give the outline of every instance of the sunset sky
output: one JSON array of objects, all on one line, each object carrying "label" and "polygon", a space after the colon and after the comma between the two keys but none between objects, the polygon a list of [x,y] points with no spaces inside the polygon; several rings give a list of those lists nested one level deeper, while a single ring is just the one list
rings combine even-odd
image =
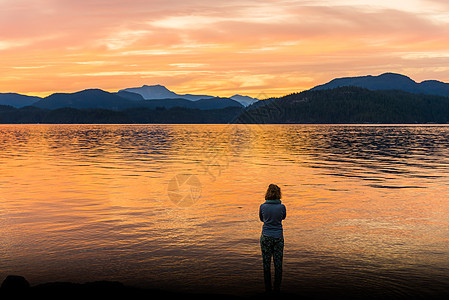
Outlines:
[{"label": "sunset sky", "polygon": [[402,73],[417,81],[432,79],[449,82],[449,0],[237,0],[47,0],[0,0],[0,92],[14,92],[31,95],[46,96],[55,92],[72,92],[90,88],[99,88],[113,92],[123,88],[157,84],[161,84],[176,92],[228,96],[238,93],[256,97],[262,93],[268,96],[278,96],[304,90],[338,77],[380,74],[386,72]]}]

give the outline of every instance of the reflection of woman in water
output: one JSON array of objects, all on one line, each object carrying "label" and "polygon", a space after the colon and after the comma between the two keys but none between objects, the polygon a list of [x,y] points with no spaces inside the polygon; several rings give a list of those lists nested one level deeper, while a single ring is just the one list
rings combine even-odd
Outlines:
[{"label": "reflection of woman in water", "polygon": [[271,257],[273,257],[275,270],[274,287],[274,292],[279,292],[282,278],[282,266],[284,242],[282,224],[282,220],[286,218],[286,207],[281,202],[281,189],[276,185],[270,183],[265,196],[265,203],[260,205],[259,214],[260,220],[264,222],[260,241],[263,263],[265,288],[266,292],[271,292],[272,287],[271,282]]}]

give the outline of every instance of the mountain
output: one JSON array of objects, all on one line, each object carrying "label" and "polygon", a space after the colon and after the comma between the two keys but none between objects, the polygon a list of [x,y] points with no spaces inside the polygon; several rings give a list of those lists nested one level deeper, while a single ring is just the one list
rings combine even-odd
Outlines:
[{"label": "mountain", "polygon": [[449,97],[411,93],[398,90],[389,90],[375,91],[353,86],[349,87],[340,87],[332,89],[312,90],[292,94],[276,99],[272,99],[265,105],[247,109],[232,122],[237,123],[256,123],[261,124],[270,123],[335,124],[361,124],[365,123],[402,124],[449,123]]},{"label": "mountain", "polygon": [[160,85],[153,85],[151,86],[145,85],[141,87],[129,88],[121,90],[118,92],[129,92],[139,94],[146,100],[163,99],[173,99],[180,98],[193,101],[197,100],[204,99],[214,98],[214,96],[202,95],[195,95],[187,94],[181,95],[176,93],[169,90],[164,86]]},{"label": "mountain", "polygon": [[362,87],[371,90],[400,90],[412,93],[432,95],[449,96],[449,83],[446,83],[434,80],[429,80],[418,83],[404,75],[392,73],[385,73],[378,76],[370,76],[372,75],[357,77],[349,77],[333,79],[333,80],[325,84],[314,87],[310,90],[317,90],[332,89],[337,87],[350,86]]},{"label": "mountain", "polygon": [[[153,85],[151,86],[145,85],[141,87],[129,88],[120,90],[117,94],[124,96],[131,100],[140,100],[142,100],[138,98],[134,99],[129,95],[132,93],[137,94],[143,97],[143,99],[148,100],[176,99],[185,99],[190,101],[194,101],[206,99],[211,99],[216,98],[215,96],[205,95],[182,94],[178,94],[168,89],[164,86],[160,85]],[[237,94],[229,98],[233,100],[238,102],[244,106],[247,106],[259,100],[248,96],[243,96]],[[129,93],[126,95],[123,93]]]},{"label": "mountain", "polygon": [[219,109],[227,107],[242,107],[241,103],[228,98],[222,98],[216,97],[208,99],[203,99],[194,101],[183,99],[144,100],[141,95],[126,91],[121,91],[117,93],[112,93],[97,89],[89,89],[73,93],[55,93],[33,104],[33,106],[44,109],[48,109],[52,110],[62,108],[91,109],[96,109],[121,110],[131,108],[150,108],[148,109],[180,107],[205,110],[208,109]]},{"label": "mountain", "polygon": [[142,95],[136,93],[125,91],[120,91],[114,94],[116,94],[116,95],[126,99],[128,100],[135,101],[143,101],[145,100]]},{"label": "mountain", "polygon": [[248,106],[260,100],[258,99],[247,96],[245,96],[237,94],[232,96],[231,95],[230,99],[237,101],[240,103],[244,106]]},{"label": "mountain", "polygon": [[[398,90],[388,90],[374,91],[357,87],[339,87],[334,89],[318,90],[311,90],[256,102],[252,105],[246,108],[236,101],[228,98],[217,98],[194,101],[183,99],[146,100],[136,101],[128,100],[117,95],[100,90],[87,90],[70,94],[55,94],[41,100],[34,106],[27,106],[20,108],[0,105],[0,123],[226,123],[230,122],[251,124],[292,123],[319,124],[351,124],[372,123],[391,124],[436,123],[445,124],[449,123],[449,97],[411,93]],[[264,105],[258,105],[262,101]]]},{"label": "mountain", "polygon": [[133,106],[132,101],[121,97],[116,94],[107,92],[99,89],[89,89],[73,93],[55,93],[33,104],[36,107],[45,109],[72,108],[82,109],[93,108],[97,108],[117,110],[128,108]]},{"label": "mountain", "polygon": [[41,100],[42,98],[32,96],[28,96],[15,93],[0,93],[0,105],[7,105],[12,106],[18,108],[31,105]]}]

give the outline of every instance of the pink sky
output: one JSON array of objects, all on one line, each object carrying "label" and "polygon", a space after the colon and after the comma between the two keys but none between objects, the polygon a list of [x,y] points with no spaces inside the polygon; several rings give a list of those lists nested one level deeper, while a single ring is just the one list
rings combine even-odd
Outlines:
[{"label": "pink sky", "polygon": [[0,0],[0,92],[14,92],[32,95],[45,96],[55,92],[72,92],[90,88],[99,88],[113,92],[124,88],[145,85],[161,84],[178,93],[192,93],[228,96],[238,93],[257,97],[261,92],[269,96],[278,96],[304,90],[338,77],[368,75],[378,75],[385,72],[402,73],[417,81],[433,79],[449,82],[449,3],[445,0],[375,0],[317,0],[313,1],[265,0],[197,0],[193,1],[169,0],[125,0]]}]

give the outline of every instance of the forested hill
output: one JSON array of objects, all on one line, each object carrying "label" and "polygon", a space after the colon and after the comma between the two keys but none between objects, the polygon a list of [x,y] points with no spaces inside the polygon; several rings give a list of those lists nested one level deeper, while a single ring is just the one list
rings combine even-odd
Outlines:
[{"label": "forested hill", "polygon": [[445,83],[437,80],[427,80],[419,83],[404,75],[392,73],[386,73],[376,76],[372,76],[370,75],[366,76],[352,77],[336,78],[325,84],[314,87],[312,90],[318,90],[331,89],[346,86],[354,86],[364,88],[371,90],[392,90],[390,89],[400,90],[412,93],[444,96],[449,97],[449,83]]},{"label": "forested hill", "polygon": [[239,117],[234,120],[235,123],[294,123],[317,124],[361,124],[365,123],[382,124],[402,124],[449,123],[449,97],[415,94],[397,90],[375,91],[357,87],[340,87],[335,89],[321,90],[310,90],[285,96],[271,101],[267,105],[256,107],[248,107]]}]

